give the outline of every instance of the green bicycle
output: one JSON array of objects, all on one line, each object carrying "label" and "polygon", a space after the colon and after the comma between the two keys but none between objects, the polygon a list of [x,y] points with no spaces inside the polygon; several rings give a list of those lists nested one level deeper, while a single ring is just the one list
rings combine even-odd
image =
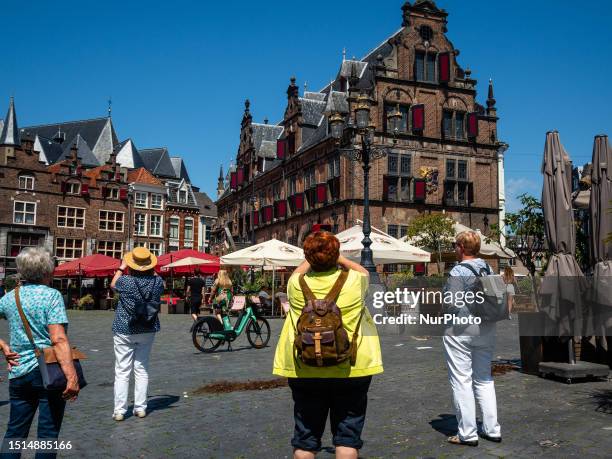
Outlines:
[{"label": "green bicycle", "polygon": [[209,353],[214,351],[226,341],[228,344],[228,350],[231,350],[231,343],[237,339],[246,330],[247,340],[254,349],[261,349],[265,347],[269,341],[270,337],[270,326],[267,320],[261,316],[260,309],[251,299],[251,295],[259,292],[246,291],[241,293],[246,294],[246,304],[244,309],[240,313],[232,328],[225,330],[223,324],[214,316],[206,316],[199,319],[194,325],[192,329],[192,338],[194,346],[200,351],[205,353]]}]

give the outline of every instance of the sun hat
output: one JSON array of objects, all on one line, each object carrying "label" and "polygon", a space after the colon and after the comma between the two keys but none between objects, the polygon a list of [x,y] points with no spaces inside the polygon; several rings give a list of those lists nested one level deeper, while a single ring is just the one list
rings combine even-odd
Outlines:
[{"label": "sun hat", "polygon": [[153,268],[157,265],[157,257],[150,252],[147,248],[143,247],[135,247],[132,251],[127,253],[124,257],[124,261],[125,261],[129,268],[138,271],[145,271],[149,270]]}]

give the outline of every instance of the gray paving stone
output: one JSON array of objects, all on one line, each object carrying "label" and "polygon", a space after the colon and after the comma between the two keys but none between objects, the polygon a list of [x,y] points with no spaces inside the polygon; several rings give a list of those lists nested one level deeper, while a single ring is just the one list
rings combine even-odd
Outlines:
[{"label": "gray paving stone", "polygon": [[[162,330],[156,339],[152,355],[150,381],[150,415],[144,419],[130,417],[120,424],[111,419],[113,394],[112,313],[101,311],[70,311],[70,339],[91,357],[84,365],[90,385],[84,389],[78,401],[68,407],[61,438],[72,441],[74,448],[60,457],[115,457],[138,458],[196,457],[211,458],[291,458],[292,404],[289,388],[195,396],[191,393],[202,385],[222,380],[241,381],[272,378],[271,369],[274,350],[282,322],[272,320],[272,337],[269,347],[262,350],[251,349],[243,336],[236,342],[232,353],[222,350],[214,354],[200,354],[191,344],[189,316],[162,316]],[[446,443],[446,430],[456,428],[440,338],[418,341],[406,336],[389,334],[381,338],[386,373],[375,378],[371,387],[362,454],[363,458],[454,457],[609,457],[612,450],[612,418],[609,405],[602,410],[595,395],[612,391],[610,382],[591,382],[568,385],[515,372],[496,377],[496,388],[504,441],[500,445],[481,440],[479,448],[457,447]],[[517,359],[519,355],[516,320],[499,325],[496,357],[503,359]],[[4,428],[9,411],[7,381],[0,383],[0,430]],[[0,320],[0,336],[7,337],[6,323]],[[331,446],[331,438],[328,432],[324,438],[324,446]],[[552,441],[555,446],[540,446],[546,440]],[[334,457],[328,451],[318,457]],[[417,350],[422,345],[433,349]]]}]

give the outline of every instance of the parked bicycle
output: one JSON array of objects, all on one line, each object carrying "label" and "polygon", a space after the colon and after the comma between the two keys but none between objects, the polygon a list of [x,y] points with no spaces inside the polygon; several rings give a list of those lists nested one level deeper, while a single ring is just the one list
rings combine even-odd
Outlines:
[{"label": "parked bicycle", "polygon": [[[192,328],[192,338],[194,346],[201,352],[209,353],[214,351],[224,343],[228,343],[228,350],[231,350],[231,343],[234,341],[245,331],[249,343],[253,348],[258,349],[264,348],[270,340],[270,326],[267,320],[262,317],[262,311],[259,305],[252,300],[252,295],[260,293],[256,291],[243,291],[240,293],[246,297],[246,303],[231,329],[225,329],[222,323],[214,316],[206,316],[199,318]],[[236,296],[232,301],[236,301]]]}]

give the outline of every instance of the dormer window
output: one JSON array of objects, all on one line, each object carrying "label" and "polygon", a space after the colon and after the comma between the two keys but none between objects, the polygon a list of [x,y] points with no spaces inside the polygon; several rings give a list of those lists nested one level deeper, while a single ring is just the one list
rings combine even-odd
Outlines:
[{"label": "dormer window", "polygon": [[109,187],[111,188],[106,188],[105,195],[106,198],[112,200],[119,200],[119,188],[113,187]]},{"label": "dormer window", "polygon": [[161,194],[151,194],[151,208],[157,210],[162,210],[163,208],[163,195]]},{"label": "dormer window", "polygon": [[187,190],[179,190],[178,195],[178,202],[182,204],[186,204],[187,202]]},{"label": "dormer window", "polygon": [[34,184],[35,180],[34,176],[25,174],[21,175],[20,175],[18,179],[19,181],[18,186],[19,184],[19,189],[24,190],[33,190],[34,188]]}]

